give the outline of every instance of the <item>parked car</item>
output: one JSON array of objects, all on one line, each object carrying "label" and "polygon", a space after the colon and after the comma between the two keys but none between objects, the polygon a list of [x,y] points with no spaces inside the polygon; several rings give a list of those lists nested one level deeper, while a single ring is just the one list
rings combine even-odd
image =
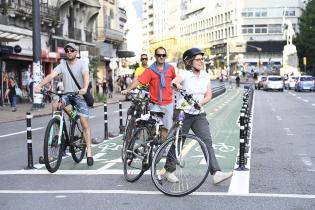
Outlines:
[{"label": "parked car", "polygon": [[257,77],[257,80],[255,80],[255,89],[259,89],[263,88],[264,84],[265,80],[266,82],[267,76],[263,76],[261,75]]},{"label": "parked car", "polygon": [[284,83],[284,87],[285,89],[289,89],[290,90],[295,88],[295,85],[296,79],[299,77],[295,76],[289,76],[289,77]]},{"label": "parked car", "polygon": [[284,86],[281,76],[271,75],[269,76],[267,76],[267,78],[264,84],[263,90],[264,89],[265,91],[272,90],[276,90],[283,91],[284,87]]},{"label": "parked car", "polygon": [[296,81],[295,87],[295,91],[302,91],[304,90],[313,91],[315,90],[315,86],[313,77],[312,76],[304,75],[303,76],[299,76]]}]

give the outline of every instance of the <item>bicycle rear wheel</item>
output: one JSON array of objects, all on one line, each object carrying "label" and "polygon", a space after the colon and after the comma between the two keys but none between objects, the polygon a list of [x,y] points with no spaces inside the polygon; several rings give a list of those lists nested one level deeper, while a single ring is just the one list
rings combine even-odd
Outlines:
[{"label": "bicycle rear wheel", "polygon": [[79,123],[79,119],[78,119],[72,123],[70,130],[70,150],[73,160],[77,163],[82,162],[80,161],[84,158],[86,147],[85,141],[83,133],[83,129],[80,122]]},{"label": "bicycle rear wheel", "polygon": [[[209,164],[207,160],[209,160],[209,155],[205,144],[196,136],[188,134],[179,135],[178,143],[175,147],[175,142],[176,136],[173,136],[167,139],[158,149],[153,158],[151,172],[151,176],[155,186],[162,192],[167,195],[177,197],[187,195],[198,189],[206,179],[209,173]],[[166,177],[166,173],[174,172],[178,180],[175,182],[168,181]]]},{"label": "bicycle rear wheel", "polygon": [[133,134],[133,132],[135,128],[135,117],[133,116],[132,115],[128,121],[125,132],[124,133],[123,137],[123,141],[121,153],[122,161],[124,161],[125,153],[126,155],[126,150],[127,146],[131,139]]},{"label": "bicycle rear wheel", "polygon": [[44,143],[43,151],[44,149],[44,161],[46,168],[49,172],[53,173],[57,171],[61,163],[63,153],[64,145],[64,138],[62,133],[61,141],[59,143],[58,140],[61,127],[60,126],[60,120],[56,118],[54,118],[49,121],[45,132]]},{"label": "bicycle rear wheel", "polygon": [[144,165],[147,161],[148,164],[150,162],[145,159],[149,157],[149,153],[147,144],[147,140],[150,136],[150,130],[146,127],[145,126],[137,129],[134,134],[127,146],[126,149],[125,157],[123,161],[124,163],[124,175],[126,180],[130,182],[134,182],[138,180],[143,174],[148,167]]}]

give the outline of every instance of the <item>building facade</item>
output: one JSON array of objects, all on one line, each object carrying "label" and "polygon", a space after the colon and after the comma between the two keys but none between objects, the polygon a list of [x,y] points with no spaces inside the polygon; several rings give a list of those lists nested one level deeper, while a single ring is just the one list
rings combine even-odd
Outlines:
[{"label": "building facade", "polygon": [[[204,49],[208,58],[208,68],[215,69],[212,74],[219,74],[221,70],[229,67],[231,73],[235,73],[240,71],[259,72],[272,71],[279,68],[282,64],[282,53],[285,42],[283,35],[284,21],[291,21],[295,31],[298,31],[298,20],[302,13],[305,6],[303,1],[296,0],[276,1],[267,0],[263,1],[253,0],[227,0],[213,1],[191,0],[163,1],[153,0],[153,22],[154,28],[153,32],[154,42],[160,42],[167,39],[171,39],[173,35],[168,33],[170,28],[165,26],[167,21],[177,19],[171,16],[175,8],[178,8],[180,12],[178,21],[176,25],[178,31],[173,48],[179,49],[180,54],[186,49],[192,47],[199,47]],[[165,24],[160,24],[162,15],[164,19]],[[174,6],[164,6],[171,2]],[[150,47],[150,42],[143,42]],[[144,32],[147,31],[144,27]]]},{"label": "building facade", "polygon": [[[78,45],[81,51],[88,51],[90,56],[96,56],[98,52],[95,46],[95,22],[100,6],[98,1],[94,0],[85,1],[83,0],[40,0],[40,9],[41,53],[41,74],[44,76],[50,73],[54,66],[58,64],[60,59],[64,57],[63,46],[69,42],[73,42]],[[15,78],[19,86],[26,91],[28,83],[31,79],[33,71],[33,38],[32,19],[33,15],[32,8],[32,0],[0,0],[0,56],[1,72],[0,76],[1,82],[1,104],[3,101],[3,94],[7,86],[7,79],[9,76]]]}]

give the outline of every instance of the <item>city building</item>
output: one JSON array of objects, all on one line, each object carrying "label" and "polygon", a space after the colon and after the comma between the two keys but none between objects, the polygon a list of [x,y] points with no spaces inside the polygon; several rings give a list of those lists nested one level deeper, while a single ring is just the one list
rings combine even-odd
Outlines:
[{"label": "city building", "polygon": [[[78,45],[81,51],[86,51],[90,56],[94,56],[98,55],[98,51],[95,47],[95,22],[100,6],[98,0],[40,0],[40,14],[41,20],[40,24],[41,38],[41,66],[42,76],[49,74],[55,65],[59,63],[60,58],[64,56],[63,46],[68,42],[72,42]],[[0,73],[1,85],[1,106],[3,101],[3,93],[7,86],[6,81],[9,75],[17,80],[18,84],[21,88],[26,90],[32,74],[33,48],[33,42],[32,33],[33,35],[32,22],[33,15],[32,6],[32,0],[0,0],[0,61],[1,69]]]},{"label": "city building", "polygon": [[[152,47],[152,43],[161,43],[165,40],[171,39],[175,37],[176,41],[172,43],[174,48],[179,49],[180,54],[186,49],[190,47],[198,47],[202,48],[206,51],[207,61],[207,69],[211,69],[212,75],[219,75],[221,72],[234,74],[242,72],[277,72],[282,64],[282,54],[283,48],[286,42],[283,34],[284,22],[287,21],[291,22],[295,31],[298,31],[298,20],[302,13],[306,2],[297,0],[275,1],[267,0],[263,1],[253,0],[216,0],[212,1],[192,0],[162,1],[155,0],[150,1],[143,1],[143,5],[147,10],[144,19],[145,25],[153,25],[153,30],[144,27],[143,32],[147,38],[143,44],[149,48]],[[178,20],[176,25],[178,33],[171,33],[168,26],[170,20]],[[172,12],[176,8],[180,9],[179,20],[172,16]],[[173,6],[166,6],[172,2]],[[224,71],[229,68],[231,71]],[[153,5],[149,10],[149,5]]]}]

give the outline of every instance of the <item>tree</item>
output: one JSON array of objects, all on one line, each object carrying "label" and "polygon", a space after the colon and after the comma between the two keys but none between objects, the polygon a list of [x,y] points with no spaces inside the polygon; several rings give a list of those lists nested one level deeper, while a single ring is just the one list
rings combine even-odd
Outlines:
[{"label": "tree", "polygon": [[307,5],[304,12],[303,13],[300,18],[299,25],[299,32],[296,36],[293,42],[296,46],[299,59],[299,65],[301,69],[304,69],[303,61],[303,57],[307,57],[307,69],[311,69],[313,70],[308,73],[312,73],[315,74],[314,70],[315,64],[315,35],[314,37],[315,31],[315,0],[310,0]]}]

